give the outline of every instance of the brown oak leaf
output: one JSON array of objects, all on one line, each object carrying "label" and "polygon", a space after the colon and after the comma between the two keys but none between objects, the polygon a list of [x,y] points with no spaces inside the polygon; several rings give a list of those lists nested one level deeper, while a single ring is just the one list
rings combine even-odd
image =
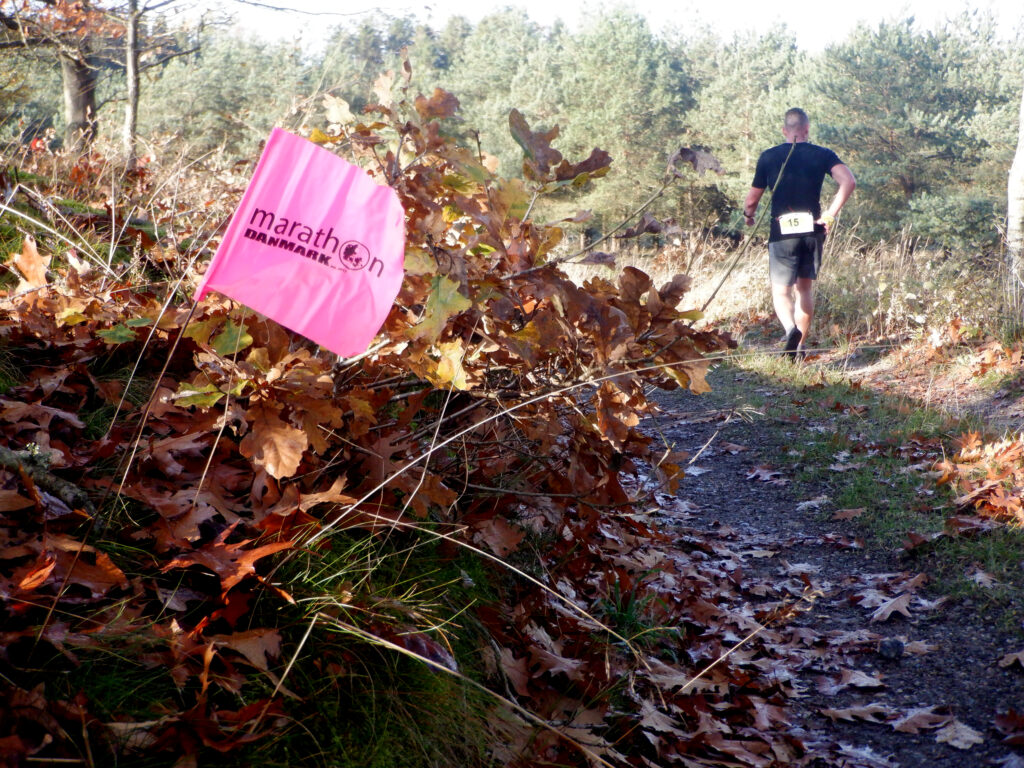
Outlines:
[{"label": "brown oak leaf", "polygon": [[1000,668],[1007,668],[1015,664],[1019,665],[1020,667],[1024,668],[1024,649],[1015,653],[1010,653],[1003,656],[998,663]]},{"label": "brown oak leaf", "polygon": [[859,670],[851,669],[842,669],[839,678],[831,677],[822,677],[818,679],[818,689],[822,694],[833,695],[848,687],[854,687],[864,689],[882,688],[886,686],[878,676],[871,676]]},{"label": "brown oak leaf", "polygon": [[247,419],[251,425],[250,431],[240,443],[239,449],[243,456],[251,459],[256,466],[264,467],[269,474],[277,480],[294,475],[301,461],[303,453],[308,445],[308,437],[304,431],[288,424],[279,417],[279,409],[268,403],[258,403],[249,408]]},{"label": "brown oak leaf", "polygon": [[887,706],[875,703],[841,709],[820,709],[821,714],[834,720],[842,720],[850,722],[861,720],[869,722],[883,722],[895,714],[895,710]]},{"label": "brown oak leaf", "polygon": [[896,731],[904,733],[917,734],[923,729],[930,729],[939,728],[950,724],[953,719],[950,714],[936,712],[937,707],[928,707],[912,708],[892,723],[892,727]]},{"label": "brown oak leaf", "polygon": [[832,520],[848,520],[857,518],[864,514],[867,508],[851,508],[836,511],[832,516]]},{"label": "brown oak leaf", "polygon": [[514,527],[500,518],[489,518],[473,526],[475,538],[485,543],[490,550],[500,557],[504,557],[517,550],[520,543],[525,536],[525,532],[521,529]]},{"label": "brown oak leaf", "polygon": [[417,96],[414,103],[417,111],[423,119],[448,118],[455,114],[459,107],[459,99],[452,94],[440,88],[435,88],[433,93],[429,99],[422,95]]},{"label": "brown oak leaf", "polygon": [[870,621],[873,622],[883,622],[888,620],[893,613],[899,613],[908,618],[912,618],[909,609],[909,604],[913,596],[910,592],[906,592],[890,600],[878,608],[872,615]]},{"label": "brown oak leaf", "polygon": [[178,556],[163,566],[160,571],[165,572],[178,568],[187,568],[194,565],[201,565],[214,572],[221,580],[222,593],[226,594],[230,589],[249,576],[255,574],[255,563],[260,559],[294,546],[292,542],[284,541],[271,543],[252,549],[244,549],[252,540],[246,540],[231,544],[225,542],[236,526],[232,525],[222,531],[216,540],[195,551]]},{"label": "brown oak leaf", "polygon": [[962,750],[966,750],[984,742],[983,735],[961,721],[955,720],[939,730],[936,735],[936,742],[945,743]]},{"label": "brown oak leaf", "polygon": [[1011,708],[1007,712],[999,714],[995,716],[994,721],[996,728],[1004,737],[1002,743],[1010,745],[1024,745],[1024,712],[1019,712]]},{"label": "brown oak leaf", "polygon": [[14,256],[12,260],[21,278],[14,293],[22,293],[29,290],[45,287],[47,283],[46,273],[51,258],[42,258],[37,250],[35,238],[31,235],[25,234],[23,241],[21,253]]},{"label": "brown oak leaf", "polygon": [[33,506],[34,502],[13,490],[0,490],[0,512],[7,512],[21,510]]},{"label": "brown oak leaf", "polygon": [[775,470],[767,465],[761,465],[752,470],[746,475],[746,479],[751,480],[758,480],[777,485],[781,485],[787,482],[782,476],[781,471]]}]

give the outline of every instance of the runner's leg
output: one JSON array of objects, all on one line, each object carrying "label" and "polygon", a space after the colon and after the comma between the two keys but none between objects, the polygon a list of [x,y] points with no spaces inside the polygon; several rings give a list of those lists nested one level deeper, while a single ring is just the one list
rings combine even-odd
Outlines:
[{"label": "runner's leg", "polygon": [[795,308],[794,289],[793,285],[789,285],[773,282],[771,287],[774,308],[777,315],[784,328],[785,333],[788,334],[797,323],[795,316]]},{"label": "runner's leg", "polygon": [[795,326],[794,309],[794,285],[797,281],[798,258],[792,247],[792,242],[788,241],[769,242],[769,275],[775,312],[782,325],[787,336]]},{"label": "runner's leg", "polygon": [[795,303],[793,317],[797,328],[801,331],[802,337],[799,347],[802,349],[807,339],[814,312],[814,279],[799,277],[796,283],[796,289],[797,299]]},{"label": "runner's leg", "polygon": [[808,339],[809,330],[814,314],[814,282],[818,276],[823,250],[824,236],[821,232],[801,238],[798,250],[799,256],[796,272],[796,298],[794,316],[795,323],[801,334],[801,340],[798,349],[802,352]]}]

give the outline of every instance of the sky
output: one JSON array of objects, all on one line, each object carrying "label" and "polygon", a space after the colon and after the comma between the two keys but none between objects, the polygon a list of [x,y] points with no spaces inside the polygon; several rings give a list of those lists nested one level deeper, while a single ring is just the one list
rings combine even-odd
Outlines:
[{"label": "sky", "polygon": [[473,22],[507,5],[525,9],[532,20],[548,26],[559,18],[575,30],[603,8],[618,6],[634,9],[646,17],[654,29],[673,28],[685,30],[708,25],[724,38],[746,30],[762,30],[781,21],[795,34],[801,47],[814,53],[843,38],[861,21],[870,24],[913,16],[922,28],[931,28],[968,10],[990,10],[1003,28],[1005,36],[1022,27],[1024,4],[1019,0],[864,0],[802,5],[800,10],[786,10],[785,3],[762,0],[703,0],[633,0],[625,2],[604,2],[597,0],[381,0],[374,3],[351,0],[343,4],[335,0],[215,0],[218,4],[235,14],[243,25],[268,39],[293,39],[299,37],[314,46],[330,27],[384,13],[394,16],[413,15],[439,27],[452,15],[463,15]]}]

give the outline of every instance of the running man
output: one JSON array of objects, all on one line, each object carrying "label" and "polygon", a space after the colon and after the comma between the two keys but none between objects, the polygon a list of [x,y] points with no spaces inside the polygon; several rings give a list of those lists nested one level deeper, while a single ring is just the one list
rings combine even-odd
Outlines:
[{"label": "running man", "polygon": [[[786,142],[762,152],[758,160],[753,181],[745,201],[743,212],[747,227],[754,224],[757,207],[766,189],[774,189],[771,199],[771,224],[769,240],[769,269],[774,309],[785,330],[785,353],[792,357],[802,352],[813,316],[814,302],[814,285],[820,266],[825,237],[834,224],[840,211],[856,187],[854,175],[832,150],[808,142],[810,119],[802,109],[792,107],[786,113],[782,132]],[[830,205],[822,212],[820,199],[824,177],[827,172],[837,182],[838,189]]]}]

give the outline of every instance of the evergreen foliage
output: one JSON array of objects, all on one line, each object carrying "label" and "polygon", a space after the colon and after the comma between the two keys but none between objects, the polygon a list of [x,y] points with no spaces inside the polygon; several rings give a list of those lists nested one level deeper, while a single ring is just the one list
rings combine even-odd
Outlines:
[{"label": "evergreen foliage", "polygon": [[736,202],[741,200],[749,188],[759,152],[781,141],[781,117],[791,105],[807,103],[807,96],[803,83],[807,68],[806,55],[799,52],[794,35],[783,27],[776,27],[761,35],[745,34],[724,42],[712,37],[704,37],[688,50],[682,52],[699,82],[695,106],[686,117],[689,128],[694,134],[693,142],[711,150],[727,170],[723,177],[707,180],[703,193],[704,207],[720,222],[727,220]]},{"label": "evergreen foliage", "polygon": [[233,158],[250,156],[270,130],[298,110],[303,96],[311,90],[309,69],[296,46],[284,43],[270,45],[249,41],[214,31],[203,36],[198,54],[169,62],[156,79],[143,89],[140,111],[140,133],[144,136],[175,136],[184,144],[186,155],[197,157],[218,149]]},{"label": "evergreen foliage", "polygon": [[[502,174],[520,175],[521,152],[509,132],[509,113],[514,107],[539,131],[559,126],[559,144],[570,154],[595,145],[612,154],[612,170],[604,183],[554,195],[541,212],[554,217],[578,208],[592,209],[591,233],[606,232],[657,185],[669,156],[681,145],[704,147],[722,161],[723,176],[689,179],[659,201],[652,213],[690,228],[737,229],[739,203],[748,188],[758,152],[780,141],[780,117],[789,106],[803,106],[812,116],[811,140],[832,147],[857,175],[860,188],[844,214],[864,239],[886,238],[906,230],[944,248],[992,248],[998,244],[1006,213],[1006,176],[1015,149],[1024,45],[1000,36],[991,15],[975,11],[928,30],[908,18],[857,27],[844,41],[813,55],[799,49],[794,36],[784,25],[723,40],[709,32],[654,31],[633,11],[602,12],[580,31],[534,23],[522,10],[508,8],[473,23],[456,16],[437,29],[408,17],[378,16],[335,29],[323,51],[312,54],[293,45],[245,41],[222,29],[209,29],[181,45],[201,44],[199,54],[177,59],[145,74],[140,117],[141,137],[171,136],[185,140],[190,157],[220,149],[226,162],[250,156],[273,124],[301,131],[322,92],[343,98],[356,116],[380,99],[374,88],[382,72],[401,70],[403,49],[412,65],[412,89],[429,94],[438,86],[460,95],[462,123],[451,124],[451,131],[475,130],[465,140],[498,159]],[[53,57],[27,59],[1,50],[11,78],[0,85],[1,130],[9,140],[43,125],[62,131],[60,76]],[[100,73],[99,130],[114,136],[122,82],[118,73]]]}]

